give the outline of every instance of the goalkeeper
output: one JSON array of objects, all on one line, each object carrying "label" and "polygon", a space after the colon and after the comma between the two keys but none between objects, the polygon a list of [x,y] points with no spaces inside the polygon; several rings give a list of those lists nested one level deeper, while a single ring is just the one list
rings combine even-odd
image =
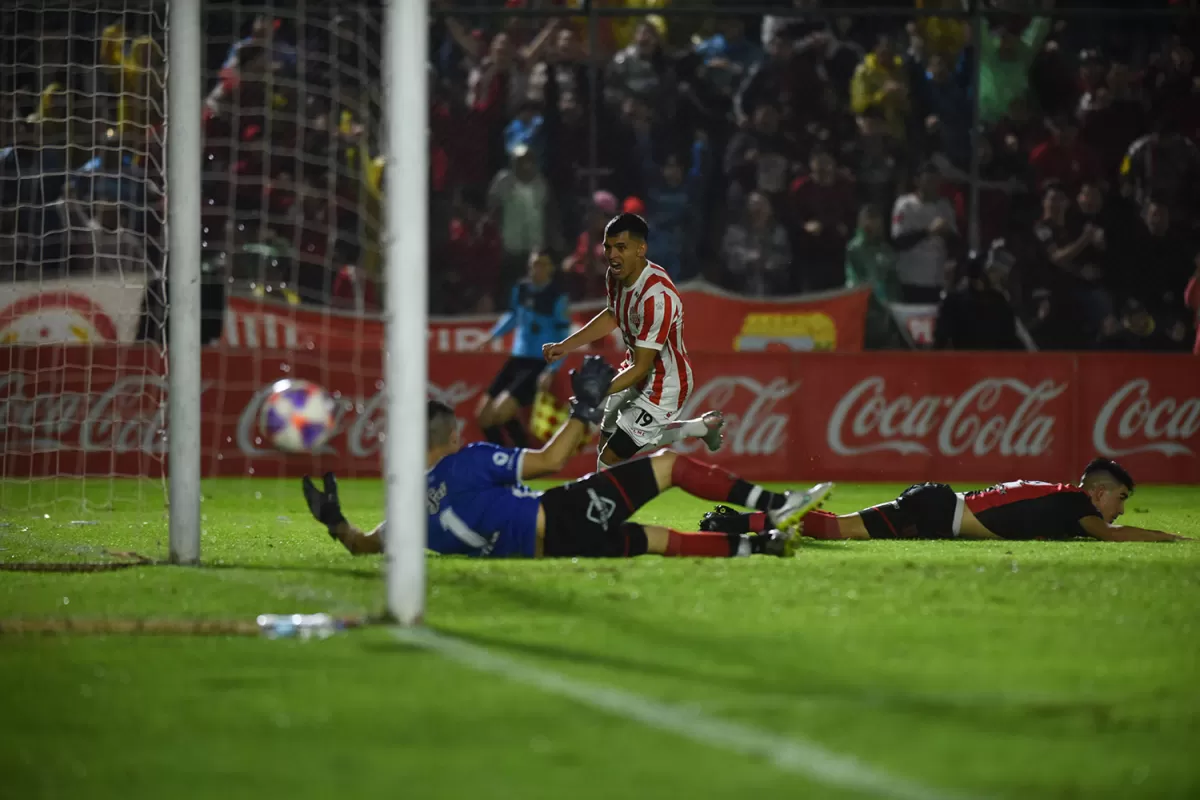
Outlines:
[{"label": "goalkeeper", "polygon": [[[542,493],[523,486],[523,481],[559,472],[576,450],[589,425],[600,424],[606,393],[616,371],[598,356],[589,356],[577,371],[572,370],[571,418],[539,450],[506,448],[485,442],[461,447],[453,409],[437,401],[428,403],[427,547],[439,553],[500,557],[626,557],[650,553],[671,556],[730,557],[756,554],[791,556],[798,536],[794,529],[803,515],[822,504],[833,484],[819,484],[806,491],[777,493],[749,483],[721,469],[665,450],[612,467]],[[759,509],[772,529],[760,533],[684,532],[627,521],[637,510],[673,485],[701,498]],[[333,473],[326,473],[321,490],[306,476],[302,488],[311,513],[354,555],[378,553],[384,550],[386,521],[367,534],[348,522],[341,512]]]}]

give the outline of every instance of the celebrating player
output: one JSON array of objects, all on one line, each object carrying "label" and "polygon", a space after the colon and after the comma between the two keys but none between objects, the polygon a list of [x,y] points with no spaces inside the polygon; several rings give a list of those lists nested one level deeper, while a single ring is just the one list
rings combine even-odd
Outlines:
[{"label": "celebrating player", "polygon": [[516,329],[510,356],[497,375],[481,402],[477,415],[477,421],[489,442],[503,445],[503,433],[507,435],[513,447],[526,447],[527,441],[526,432],[516,417],[518,409],[531,406],[537,391],[546,389],[560,363],[547,365],[542,356],[542,344],[557,340],[569,331],[568,297],[556,276],[555,265],[547,252],[535,250],[530,257],[528,277],[512,289],[510,310],[498,321],[480,347],[484,347],[496,338]]},{"label": "celebrating player", "polygon": [[[1133,477],[1114,461],[1097,457],[1086,466],[1079,485],[1021,481],[998,484],[983,490],[957,493],[947,484],[925,483],[912,486],[892,502],[840,516],[819,510],[808,514],[801,521],[803,535],[820,539],[1005,539],[1009,540],[1091,538],[1106,541],[1140,541],[1155,542],[1188,539],[1171,533],[1114,524],[1135,488]],[[700,529],[723,532],[752,531],[764,524],[757,517],[722,507],[705,515]]]},{"label": "celebrating player", "polygon": [[[597,356],[589,356],[580,370],[572,372],[572,418],[539,450],[510,449],[484,442],[461,447],[453,409],[436,401],[428,403],[427,547],[439,553],[502,557],[619,557],[643,555],[730,557],[756,554],[791,556],[797,537],[792,530],[804,514],[820,505],[833,489],[832,484],[819,484],[804,492],[775,493],[747,482],[719,468],[665,450],[541,493],[523,486],[523,481],[558,472],[576,449],[588,426],[601,420],[603,401],[615,371]],[[696,496],[759,509],[772,528],[756,533],[687,533],[628,521],[635,511],[673,485]],[[321,490],[306,476],[303,481],[304,496],[313,516],[327,527],[329,534],[355,555],[383,552],[385,522],[367,535],[347,521],[341,512],[334,475],[327,473]]]},{"label": "celebrating player", "polygon": [[604,236],[604,251],[609,263],[607,278],[607,305],[588,324],[564,340],[542,347],[547,361],[553,364],[574,350],[598,340],[620,328],[628,356],[610,388],[601,429],[598,469],[624,461],[641,452],[689,438],[701,438],[712,452],[721,446],[723,422],[720,411],[710,411],[693,420],[677,419],[695,383],[683,339],[683,306],[677,290],[664,269],[646,259],[648,227],[643,217],[624,212],[607,223]]}]

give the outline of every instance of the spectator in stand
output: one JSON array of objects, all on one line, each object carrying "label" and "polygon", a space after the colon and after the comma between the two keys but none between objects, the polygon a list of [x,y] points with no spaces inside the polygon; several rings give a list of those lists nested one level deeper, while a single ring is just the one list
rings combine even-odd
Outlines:
[{"label": "spectator in stand", "polygon": [[793,233],[792,248],[796,260],[793,272],[798,290],[807,292],[828,290],[845,285],[846,248],[855,217],[856,188],[852,179],[839,173],[837,164],[831,153],[815,149],[810,159],[810,173],[793,181],[789,199]]},{"label": "spectator in stand", "polygon": [[604,298],[607,290],[608,260],[605,255],[603,244],[605,227],[617,212],[617,200],[611,192],[601,190],[594,193],[591,206],[586,217],[587,221],[585,229],[579,234],[574,251],[564,259],[562,266],[566,279],[567,289],[572,300],[581,301]]},{"label": "spectator in stand", "polygon": [[736,133],[729,142],[725,156],[725,174],[730,183],[727,198],[730,214],[737,214],[748,194],[756,191],[765,195],[773,202],[778,202],[787,190],[792,160],[796,155],[794,143],[780,131],[778,107],[768,103],[763,103],[755,107],[752,126]]},{"label": "spectator in stand", "polygon": [[501,293],[500,278],[504,249],[499,229],[489,215],[485,214],[485,199],[482,191],[475,187],[464,187],[458,190],[444,256],[436,262],[430,282],[435,298],[433,306],[443,313],[480,313],[491,310]]},{"label": "spectator in stand", "polygon": [[935,149],[945,153],[952,163],[960,169],[969,169],[971,149],[970,133],[972,109],[967,74],[961,71],[952,72],[945,57],[939,54],[929,56],[927,68],[919,74],[921,81],[915,92],[920,115],[926,133],[935,145]]},{"label": "spectator in stand", "polygon": [[723,95],[732,96],[752,68],[762,60],[762,50],[745,36],[745,21],[738,17],[725,17],[718,22],[719,31],[709,38],[698,43],[694,50],[701,60],[703,78],[710,83]]},{"label": "spectator in stand", "polygon": [[[925,54],[931,61],[935,55],[945,62],[950,63],[957,59],[967,41],[966,25],[963,20],[955,18],[926,16],[918,18],[912,25],[914,36],[922,40]],[[958,11],[963,9],[962,0],[916,0],[915,7],[921,9]]]},{"label": "spectator in stand", "polygon": [[876,206],[866,205],[860,210],[855,234],[847,246],[845,266],[846,288],[855,288],[859,286],[869,286],[874,296],[883,304],[899,300],[899,287],[896,271],[896,252],[886,237],[886,225],[882,209]]},{"label": "spectator in stand", "polygon": [[971,253],[958,266],[954,288],[945,295],[939,308],[934,335],[934,349],[973,350],[1015,350],[1024,349],[1017,332],[1017,320],[1006,296],[999,287],[997,277],[987,266],[983,254]]},{"label": "spectator in stand", "polygon": [[734,109],[736,121],[740,127],[747,128],[761,104],[777,104],[790,105],[793,101],[792,87],[796,77],[793,68],[793,46],[791,40],[782,35],[777,35],[766,41],[766,57],[753,66],[734,97]]},{"label": "spectator in stand", "polygon": [[856,114],[862,114],[869,109],[875,109],[882,113],[889,135],[899,141],[905,141],[907,118],[911,104],[907,70],[903,60],[894,50],[890,35],[884,34],[878,37],[875,48],[856,69],[851,84],[851,110]]},{"label": "spectator in stand", "polygon": [[1121,166],[1121,175],[1133,183],[1135,200],[1143,206],[1152,197],[1166,203],[1176,218],[1194,225],[1198,206],[1197,197],[1200,192],[1200,150],[1194,142],[1186,138],[1180,129],[1178,117],[1169,116],[1156,120],[1156,131],[1132,143]]},{"label": "spectator in stand", "polygon": [[[997,25],[985,18],[983,22],[983,41],[977,44],[980,48],[979,102],[980,120],[985,123],[993,123],[1001,119],[1009,110],[1011,104],[1025,95],[1029,88],[1029,72],[1034,58],[1041,49],[1051,29],[1051,19],[1043,16],[1034,18],[1023,31],[1016,31],[1011,21]],[[1049,11],[1053,5],[1052,0],[1041,0],[1042,9]]]},{"label": "spectator in stand", "polygon": [[1134,86],[1128,64],[1115,62],[1109,67],[1105,83],[1082,95],[1079,106],[1080,139],[1095,151],[1102,175],[1109,179],[1117,173],[1128,146],[1145,133],[1148,108],[1139,88]]},{"label": "spectator in stand", "polygon": [[661,31],[650,20],[643,20],[636,26],[632,44],[615,54],[605,74],[605,95],[610,106],[619,107],[626,98],[637,97],[669,118],[675,90],[675,83],[673,66],[662,44]]},{"label": "spectator in stand", "polygon": [[541,113],[541,104],[533,99],[527,99],[519,106],[517,115],[506,126],[504,134],[506,150],[510,154],[519,146],[525,146],[532,154],[540,169],[545,171],[547,167],[546,151],[544,137],[544,119]]},{"label": "spectator in stand", "polygon": [[1102,174],[1099,160],[1095,152],[1085,143],[1079,140],[1078,128],[1074,121],[1067,117],[1046,123],[1051,136],[1048,140],[1034,148],[1030,155],[1029,161],[1037,186],[1044,186],[1051,182],[1062,184],[1068,191],[1076,191],[1083,182],[1098,180]]},{"label": "spectator in stand", "polygon": [[[1019,177],[1028,171],[1025,163],[1001,162],[995,159],[990,137],[985,134],[980,137],[978,147],[979,177],[979,241],[988,242],[1003,239],[1017,221],[1023,205],[1029,202],[1028,182]],[[935,153],[931,160],[938,168],[945,180],[956,187],[954,200],[962,197],[969,190],[970,176],[968,172],[951,163],[950,159],[941,153]]]},{"label": "spectator in stand", "polygon": [[1185,317],[1169,313],[1156,315],[1136,298],[1130,297],[1124,302],[1119,319],[1106,327],[1103,345],[1106,349],[1153,351],[1186,351],[1188,330]]},{"label": "spectator in stand", "polygon": [[761,28],[761,38],[764,48],[769,50],[776,38],[793,43],[814,33],[829,31],[828,17],[819,13],[805,15],[804,11],[818,10],[821,4],[819,0],[792,0],[793,13],[787,16],[777,15],[764,16]]},{"label": "spectator in stand", "polygon": [[727,227],[721,249],[723,262],[718,274],[718,284],[739,293],[754,297],[769,297],[789,293],[794,283],[790,270],[791,254],[787,231],[776,220],[770,201],[761,192],[752,192],[747,199],[743,220]]},{"label": "spectator in stand", "polygon": [[1046,269],[1041,285],[1049,291],[1053,323],[1042,327],[1047,344],[1065,348],[1085,348],[1095,346],[1106,318],[1113,314],[1112,298],[1104,287],[1108,243],[1105,230],[1088,218],[1068,219],[1070,203],[1064,187],[1057,183],[1050,183],[1043,192],[1043,217],[1033,228],[1034,236],[1041,248]]},{"label": "spectator in stand", "polygon": [[578,32],[570,27],[557,27],[554,39],[554,46],[546,48],[543,59],[535,64],[530,71],[529,84],[530,97],[546,101],[546,88],[550,82],[555,83],[559,97],[569,94],[576,98],[584,108],[590,104],[591,84],[588,73],[587,55]]},{"label": "spectator in stand", "polygon": [[915,192],[903,195],[897,199],[893,210],[891,232],[894,245],[898,252],[897,265],[901,300],[906,303],[935,303],[939,301],[946,284],[945,266],[958,239],[954,208],[942,195],[942,178],[933,164],[926,164],[919,169]]},{"label": "spectator in stand", "polygon": [[857,118],[858,134],[857,140],[851,142],[843,159],[852,165],[859,189],[858,202],[876,205],[882,208],[891,208],[903,176],[906,154],[902,145],[888,135],[881,113],[877,110],[869,110]]},{"label": "spectator in stand", "polygon": [[524,145],[518,145],[511,154],[511,168],[498,172],[488,190],[488,213],[498,221],[504,252],[500,278],[502,294],[507,292],[513,283],[525,270],[529,253],[547,247],[561,251],[554,209],[554,196],[547,180],[540,171],[532,154]]},{"label": "spectator in stand", "polygon": [[643,126],[638,135],[638,155],[642,164],[646,211],[645,217],[649,226],[648,257],[666,270],[673,280],[678,281],[691,277],[697,273],[695,244],[700,230],[700,216],[704,208],[705,198],[704,194],[709,175],[709,152],[707,135],[701,131],[696,132],[687,173],[680,154],[668,151],[661,167],[656,163],[648,128]]},{"label": "spectator in stand", "polygon": [[1188,279],[1193,273],[1200,259],[1195,242],[1173,226],[1169,205],[1164,201],[1153,198],[1144,205],[1140,229],[1131,237],[1129,249],[1123,256],[1125,264],[1138,265],[1123,275],[1125,294],[1138,300],[1148,313],[1161,320],[1173,320],[1187,315],[1183,295]]}]

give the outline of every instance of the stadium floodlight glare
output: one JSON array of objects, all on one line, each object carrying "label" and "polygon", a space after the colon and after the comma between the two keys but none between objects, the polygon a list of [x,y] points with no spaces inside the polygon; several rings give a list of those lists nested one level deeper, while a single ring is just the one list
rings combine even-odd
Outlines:
[{"label": "stadium floodlight glare", "polygon": [[385,371],[387,427],[384,456],[387,526],[386,559],[387,611],[400,625],[415,625],[422,621],[425,596],[425,472],[427,376],[427,215],[428,194],[427,71],[428,3],[408,0],[390,0],[385,9],[384,110],[387,146],[385,323],[386,327],[386,356]]}]

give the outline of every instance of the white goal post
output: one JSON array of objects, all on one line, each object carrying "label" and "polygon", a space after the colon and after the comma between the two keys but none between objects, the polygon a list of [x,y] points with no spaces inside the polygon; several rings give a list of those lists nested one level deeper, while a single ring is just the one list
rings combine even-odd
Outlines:
[{"label": "white goal post", "polygon": [[425,493],[428,297],[428,248],[427,241],[429,150],[427,123],[429,97],[427,92],[428,4],[422,0],[389,0],[385,8],[384,67],[384,112],[388,146],[386,214],[388,277],[385,298],[387,355],[385,369],[386,403],[388,423],[384,466],[387,518],[387,609],[390,616],[403,625],[420,624],[424,613],[426,524]]}]

